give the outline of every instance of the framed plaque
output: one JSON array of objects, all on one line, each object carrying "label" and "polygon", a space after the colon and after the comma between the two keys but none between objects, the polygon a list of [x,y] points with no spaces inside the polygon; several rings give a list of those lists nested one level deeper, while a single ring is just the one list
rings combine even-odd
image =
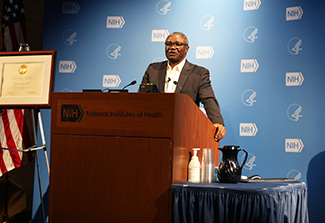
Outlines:
[{"label": "framed plaque", "polygon": [[35,107],[50,108],[51,100],[51,94],[53,86],[54,64],[56,51],[26,51],[24,52],[0,52],[0,108],[14,108]]}]

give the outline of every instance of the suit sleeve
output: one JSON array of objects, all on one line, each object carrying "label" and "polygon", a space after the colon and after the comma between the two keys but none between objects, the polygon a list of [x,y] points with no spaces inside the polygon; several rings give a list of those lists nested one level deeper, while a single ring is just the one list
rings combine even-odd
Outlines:
[{"label": "suit sleeve", "polygon": [[200,76],[199,95],[201,101],[206,111],[207,115],[212,122],[212,123],[216,124],[217,123],[224,125],[224,121],[222,116],[220,112],[220,109],[219,104],[215,96],[214,92],[212,88],[211,83],[209,72],[207,69],[204,69],[201,74]]}]

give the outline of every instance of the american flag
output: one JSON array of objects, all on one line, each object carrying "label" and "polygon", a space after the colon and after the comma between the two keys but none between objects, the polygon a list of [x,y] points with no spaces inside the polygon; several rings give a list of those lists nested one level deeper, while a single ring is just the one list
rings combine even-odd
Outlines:
[{"label": "american flag", "polygon": [[27,39],[26,24],[25,17],[24,0],[4,0],[3,10],[2,25],[2,51],[18,51],[20,43],[27,43]]},{"label": "american flag", "polygon": [[[20,43],[24,43],[27,42],[27,36],[25,18],[24,4],[23,0],[4,0],[3,5],[2,25],[1,46],[1,51],[18,51]],[[23,147],[24,113],[24,109],[4,109],[0,111],[0,148],[8,148],[22,151]],[[5,173],[15,168],[21,167],[23,152],[11,151],[0,149],[0,178]]]}]

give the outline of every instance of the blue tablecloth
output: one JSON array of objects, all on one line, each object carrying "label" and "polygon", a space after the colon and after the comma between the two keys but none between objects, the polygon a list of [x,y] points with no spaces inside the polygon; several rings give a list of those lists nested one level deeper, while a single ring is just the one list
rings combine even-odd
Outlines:
[{"label": "blue tablecloth", "polygon": [[201,222],[212,223],[308,223],[307,195],[307,191],[305,183],[251,183],[226,184],[222,183],[203,184],[184,182],[172,185],[173,197],[173,222],[178,223],[197,223]]}]

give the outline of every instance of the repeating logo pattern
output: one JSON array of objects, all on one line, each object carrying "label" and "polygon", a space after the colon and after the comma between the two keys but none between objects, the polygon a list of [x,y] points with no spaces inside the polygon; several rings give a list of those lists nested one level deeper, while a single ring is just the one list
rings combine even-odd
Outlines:
[{"label": "repeating logo pattern", "polygon": [[158,2],[156,6],[156,10],[158,14],[165,15],[172,10],[170,8],[172,3],[170,1],[166,1],[164,0],[159,2]]},{"label": "repeating logo pattern", "polygon": [[68,29],[70,30],[65,31],[62,36],[62,38],[63,42],[67,45],[73,45],[77,40],[76,41],[77,32],[73,30],[72,30]]},{"label": "repeating logo pattern", "polygon": [[247,27],[244,31],[244,34],[243,35],[246,42],[250,43],[254,43],[257,38],[258,38],[257,33],[258,33],[258,29],[257,28],[253,26],[251,26]]},{"label": "repeating logo pattern", "polygon": [[74,62],[76,61],[60,61],[59,64],[59,73],[74,73],[77,67],[76,63]]},{"label": "repeating logo pattern", "polygon": [[261,4],[261,1],[259,0],[244,0],[244,11],[253,10],[258,10]]},{"label": "repeating logo pattern", "polygon": [[249,107],[253,106],[255,102],[257,102],[256,98],[257,94],[254,90],[250,89],[248,89],[244,91],[241,97],[241,99],[244,105],[249,106]]},{"label": "repeating logo pattern", "polygon": [[[99,19],[103,33],[102,39],[107,40],[102,49],[106,49],[105,61],[113,68],[121,69],[122,75],[109,75],[98,72],[100,76],[98,84],[107,88],[118,87],[126,75],[134,75],[133,71],[124,72],[125,59],[133,52],[129,46],[135,34],[143,39],[143,51],[141,55],[145,61],[158,62],[166,60],[163,55],[163,47],[159,52],[156,47],[162,46],[170,32],[177,31],[185,32],[192,44],[188,56],[190,61],[205,66],[210,69],[212,79],[219,84],[219,75],[227,75],[227,80],[232,79],[231,83],[240,83],[240,88],[236,91],[234,96],[236,103],[243,103],[239,116],[239,120],[235,123],[224,123],[228,125],[235,125],[228,129],[235,129],[235,137],[239,138],[238,143],[241,144],[243,140],[253,144],[265,135],[263,123],[254,121],[254,115],[259,115],[269,96],[265,93],[264,84],[275,89],[281,89],[281,99],[274,100],[286,100],[286,94],[290,95],[308,87],[311,74],[300,62],[307,56],[307,50],[303,53],[305,38],[307,44],[307,34],[298,29],[294,29],[300,22],[308,19],[304,13],[308,11],[308,3],[301,6],[295,3],[275,8],[279,13],[270,16],[269,11],[273,4],[264,4],[263,0],[244,0],[236,3],[236,9],[242,11],[240,14],[229,16],[235,20],[240,19],[242,15],[249,23],[226,21],[220,21],[220,9],[210,10],[203,8],[198,9],[195,16],[186,20],[190,28],[179,30],[173,25],[179,13],[180,3],[169,0],[157,0],[146,9],[147,15],[152,16],[152,21],[142,21],[143,15],[134,15],[132,10],[119,10],[115,12],[110,11]],[[60,43],[65,51],[60,52],[58,74],[78,74],[81,70],[79,65],[82,61],[73,57],[76,48],[85,46],[84,30],[72,23],[67,23],[68,27],[63,29]],[[301,123],[302,119],[308,117],[303,111],[303,98],[299,98],[297,104],[292,101],[286,101],[284,106],[280,103],[272,105],[272,109],[283,112],[281,118],[287,121],[288,128],[294,128]],[[62,11],[57,12],[63,17],[81,21],[83,16],[88,15],[87,3],[63,1],[62,6]],[[274,139],[282,146],[285,139],[285,152],[291,154],[295,153],[299,154],[308,148],[308,140],[292,134],[292,138]],[[268,15],[267,21],[282,20],[279,25],[285,29],[276,29],[257,19]],[[251,170],[256,167],[256,156],[251,154],[244,169]],[[279,67],[272,62],[281,60],[285,61]],[[224,32],[223,24],[234,24]],[[143,10],[144,4],[140,4],[133,10]],[[226,50],[220,51],[220,46],[227,45]],[[65,78],[72,78],[76,75],[65,75]],[[128,19],[138,18],[137,23]],[[70,90],[67,85],[60,88]],[[183,8],[191,8],[190,3]],[[223,54],[227,55],[227,60],[219,60],[225,58]],[[270,33],[275,30],[282,33]],[[245,119],[249,116],[253,116],[253,119]],[[123,3],[115,3],[120,5],[123,9]],[[228,133],[225,140],[232,135]],[[152,53],[147,58],[147,52]],[[271,115],[266,113],[266,119]],[[234,42],[234,38],[241,40]],[[230,42],[221,42],[229,39]],[[233,66],[234,69],[227,73]],[[288,52],[285,56],[282,52]],[[135,57],[141,56],[135,53]],[[306,44],[305,48],[311,46]],[[231,44],[236,42],[236,46]],[[276,51],[272,49],[277,47]],[[240,70],[238,66],[240,61]]]},{"label": "repeating logo pattern", "polygon": [[107,47],[106,52],[106,56],[107,54],[108,58],[115,60],[120,56],[121,56],[121,53],[120,52],[122,48],[121,46],[115,43],[114,43],[112,44],[111,44]]},{"label": "repeating logo pattern", "polygon": [[200,46],[196,47],[196,58],[199,59],[208,59],[212,58],[212,57],[214,53],[213,47],[211,46]]},{"label": "repeating logo pattern", "polygon": [[301,114],[302,112],[302,106],[299,105],[295,103],[294,103],[290,105],[287,110],[287,115],[290,120],[295,122],[299,121],[302,116]]},{"label": "repeating logo pattern", "polygon": [[107,19],[106,27],[109,28],[122,28],[124,26],[125,22],[124,18],[121,16],[108,16]]},{"label": "repeating logo pattern", "polygon": [[168,30],[152,30],[152,34],[151,39],[152,42],[165,42],[165,41],[169,34]]},{"label": "repeating logo pattern", "polygon": [[79,4],[77,3],[79,2],[63,2],[62,13],[63,14],[77,14],[79,12],[80,8]]},{"label": "repeating logo pattern", "polygon": [[200,21],[200,26],[203,30],[207,30],[207,31],[211,29],[214,25],[213,22],[214,24],[215,17],[214,17],[210,15],[206,15],[202,17]]},{"label": "repeating logo pattern", "polygon": [[293,55],[298,55],[302,49],[301,44],[302,46],[302,40],[297,37],[294,37],[290,39],[287,45],[287,48],[290,54],[291,53]]},{"label": "repeating logo pattern", "polygon": [[244,73],[249,73],[256,72],[259,66],[259,64],[257,60],[255,59],[245,59],[241,60],[241,72]]},{"label": "repeating logo pattern", "polygon": [[285,80],[286,86],[301,86],[304,80],[304,78],[301,72],[287,72],[286,75],[286,82]]},{"label": "repeating logo pattern", "polygon": [[296,6],[294,7],[290,7],[286,8],[286,19],[287,21],[296,20],[300,20],[302,18],[303,12],[302,8],[300,6]]},{"label": "repeating logo pattern", "polygon": [[120,84],[121,83],[121,79],[120,79],[119,75],[103,75],[103,82],[102,86],[105,87],[118,87]]}]

